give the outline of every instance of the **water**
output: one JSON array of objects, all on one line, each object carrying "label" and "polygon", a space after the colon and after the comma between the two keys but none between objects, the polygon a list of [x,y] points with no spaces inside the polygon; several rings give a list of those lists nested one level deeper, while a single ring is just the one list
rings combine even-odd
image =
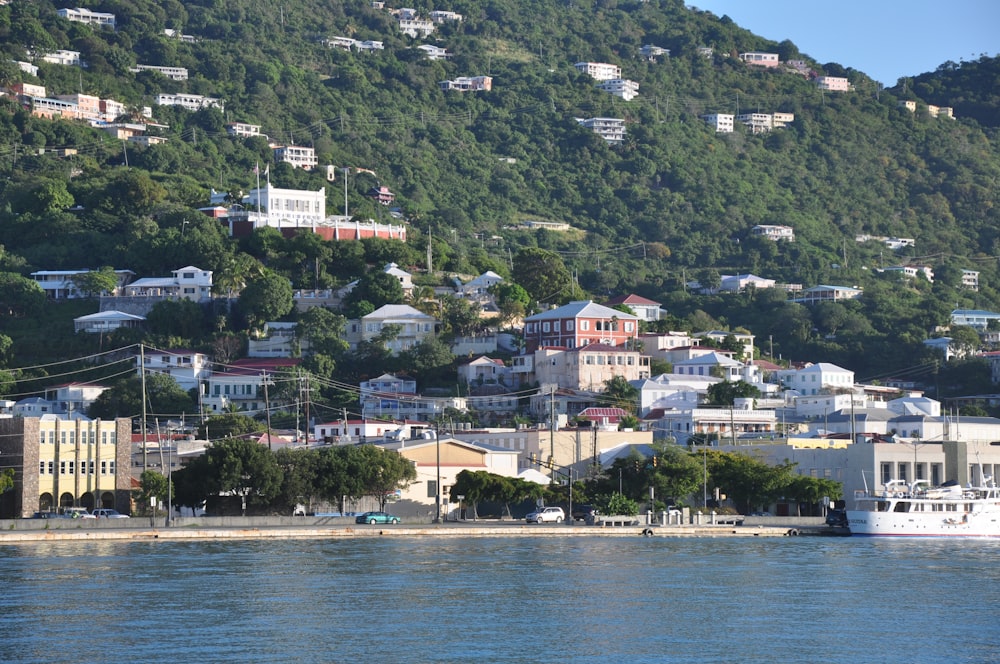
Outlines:
[{"label": "water", "polygon": [[1000,659],[1000,604],[997,600],[1000,543],[833,538],[737,539],[633,538],[394,538],[320,541],[92,542],[0,546],[0,662],[547,662],[988,662]]}]

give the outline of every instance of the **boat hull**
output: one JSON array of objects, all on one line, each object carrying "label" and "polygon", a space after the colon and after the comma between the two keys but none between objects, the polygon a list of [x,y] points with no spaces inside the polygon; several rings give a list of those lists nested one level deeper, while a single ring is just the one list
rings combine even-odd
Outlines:
[{"label": "boat hull", "polygon": [[1000,513],[996,512],[946,515],[948,513],[936,512],[915,513],[911,512],[875,512],[860,510],[848,510],[847,515],[849,528],[852,535],[863,536],[902,537],[971,538],[1000,538]]}]

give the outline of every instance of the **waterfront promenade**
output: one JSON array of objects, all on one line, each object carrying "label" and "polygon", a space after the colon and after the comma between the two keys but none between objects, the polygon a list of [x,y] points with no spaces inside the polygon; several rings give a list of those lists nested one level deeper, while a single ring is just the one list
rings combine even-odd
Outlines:
[{"label": "waterfront promenade", "polygon": [[117,541],[255,539],[339,539],[385,537],[668,537],[676,538],[755,537],[783,537],[803,535],[835,534],[818,519],[782,520],[781,524],[731,525],[689,525],[607,527],[580,525],[538,525],[515,521],[470,521],[409,525],[372,525],[354,524],[352,519],[328,519],[273,517],[248,517],[178,518],[167,528],[161,518],[158,524],[151,526],[148,519],[114,520],[0,520],[0,544],[63,541]]}]

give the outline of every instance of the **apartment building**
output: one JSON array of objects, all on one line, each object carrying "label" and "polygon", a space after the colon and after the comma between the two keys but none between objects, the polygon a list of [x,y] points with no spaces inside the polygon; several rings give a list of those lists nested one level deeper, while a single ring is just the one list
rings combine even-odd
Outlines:
[{"label": "apartment building", "polygon": [[311,147],[295,146],[280,146],[273,149],[274,158],[276,162],[283,162],[291,164],[294,168],[301,168],[307,171],[311,170],[318,165],[318,159],[315,153],[315,149]]},{"label": "apartment building", "polygon": [[576,118],[577,122],[584,127],[589,129],[600,136],[608,143],[612,145],[616,145],[620,144],[624,141],[626,133],[625,120],[617,118],[594,117],[586,119],[580,118]]},{"label": "apartment building", "polygon": [[851,90],[849,79],[842,77],[824,76],[820,76],[815,79],[816,84],[821,90],[835,92],[847,92]]},{"label": "apartment building", "polygon": [[735,116],[732,114],[707,114],[700,117],[715,129],[716,133],[733,133]]},{"label": "apartment building", "polygon": [[116,15],[109,13],[96,12],[85,8],[64,8],[56,10],[57,15],[70,21],[93,25],[97,25],[114,29],[116,25]]},{"label": "apartment building", "polygon": [[159,73],[166,77],[176,81],[183,81],[189,78],[188,69],[183,67],[176,67],[158,66],[137,64],[136,67],[129,69],[133,73],[138,73],[144,71],[150,71]]},{"label": "apartment building", "polygon": [[608,63],[588,62],[578,62],[573,65],[580,72],[588,75],[594,79],[600,81],[604,81],[616,79],[620,79],[622,74],[620,66]]}]

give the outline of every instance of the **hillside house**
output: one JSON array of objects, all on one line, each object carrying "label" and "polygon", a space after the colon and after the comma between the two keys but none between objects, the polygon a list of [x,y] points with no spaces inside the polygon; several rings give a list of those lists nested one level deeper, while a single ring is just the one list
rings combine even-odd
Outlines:
[{"label": "hillside house", "polygon": [[808,305],[816,304],[822,302],[837,302],[846,300],[859,298],[863,293],[863,289],[859,288],[843,286],[823,285],[816,286],[802,290],[799,296],[790,301]]},{"label": "hillside house", "polygon": [[795,238],[794,228],[783,225],[756,225],[751,228],[751,234],[757,236],[763,237],[773,241],[785,241],[792,242]]},{"label": "hillside house", "polygon": [[964,289],[975,291],[979,291],[979,278],[980,272],[978,271],[966,269],[962,269],[961,284]]},{"label": "hillside house", "polygon": [[261,126],[253,124],[240,122],[231,122],[226,125],[227,135],[240,138],[248,138],[261,136],[267,139],[267,136],[261,133]]},{"label": "hillside house", "polygon": [[621,78],[621,67],[617,65],[607,63],[589,62],[578,62],[573,65],[578,71],[585,74],[598,81],[606,81]]},{"label": "hillside house", "polygon": [[193,112],[197,111],[203,108],[217,108],[224,111],[224,104],[222,100],[189,93],[161,93],[156,95],[155,102],[158,105],[174,105],[179,106]]},{"label": "hillside house", "polygon": [[606,306],[613,308],[619,305],[623,305],[629,308],[633,314],[643,321],[654,321],[659,320],[661,311],[661,304],[646,298],[633,294],[616,296],[605,302]]},{"label": "hillside house", "polygon": [[[31,273],[31,277],[43,290],[48,298],[58,300],[88,297],[91,295],[80,292],[74,281],[74,277],[92,272],[92,270],[42,270]],[[135,277],[135,273],[126,269],[114,270],[118,278],[118,285],[112,293],[101,293],[105,295],[114,295],[120,293],[122,288]]]},{"label": "hillside house", "polygon": [[534,378],[539,384],[552,385],[571,390],[603,391],[606,381],[618,376],[630,381],[649,378],[649,357],[642,355],[639,351],[627,349],[623,346],[615,346],[598,343],[593,343],[572,349],[551,347],[541,348],[534,352]]},{"label": "hillside house", "polygon": [[416,46],[420,50],[424,52],[425,56],[428,60],[443,60],[452,57],[452,54],[448,52],[445,48],[427,44]]},{"label": "hillside house", "polygon": [[318,165],[318,159],[315,153],[315,149],[311,147],[297,146],[280,146],[273,148],[274,160],[279,163],[283,162],[304,170],[309,171]]},{"label": "hillside house", "polygon": [[787,369],[774,372],[774,376],[780,383],[789,389],[797,391],[802,396],[816,395],[826,391],[852,390],[854,385],[854,372],[829,363],[820,362],[800,369]]},{"label": "hillside house", "polygon": [[611,346],[623,346],[638,339],[638,317],[589,301],[574,301],[560,307],[526,317],[524,330],[525,354],[545,347],[578,348],[595,343]]},{"label": "hillside house", "polygon": [[183,81],[188,80],[189,74],[188,69],[183,67],[158,66],[138,64],[135,67],[128,70],[133,73],[137,73],[145,71],[149,71],[158,73],[172,80],[179,81]]},{"label": "hillside house", "polygon": [[144,368],[147,375],[154,374],[162,374],[171,376],[182,390],[187,391],[199,387],[203,381],[207,379],[211,373],[211,363],[207,355],[198,351],[182,349],[162,350],[146,348],[141,356],[143,363],[140,368],[140,354],[134,355],[137,367],[137,375],[141,376]]},{"label": "hillside house", "polygon": [[769,68],[776,68],[780,63],[778,53],[760,52],[746,52],[739,55],[740,59],[744,61],[747,65]]},{"label": "hillside house", "polygon": [[576,118],[576,121],[582,126],[589,129],[603,138],[608,144],[615,145],[621,144],[624,140],[626,133],[625,120],[617,118],[594,117],[589,119]]},{"label": "hillside house", "polygon": [[439,85],[442,91],[492,91],[492,77],[488,76],[476,76],[474,77],[461,77],[451,80],[440,81]]},{"label": "hillside house", "polygon": [[84,8],[62,8],[56,10],[57,15],[67,20],[87,24],[114,29],[116,26],[116,18],[115,14],[109,13],[97,12]]},{"label": "hillside house", "polygon": [[272,386],[276,382],[275,374],[285,374],[285,379],[293,377],[295,369],[302,361],[297,358],[248,358],[234,361],[222,370],[211,372],[206,379],[201,397],[203,411],[212,413],[223,412],[234,409],[244,414],[251,416],[264,411],[268,401],[273,395],[266,394],[265,385]]},{"label": "hillside house", "polygon": [[712,114],[702,115],[701,118],[714,128],[716,133],[733,133],[734,129],[734,120],[735,116],[732,114],[718,114]]},{"label": "hillside house", "polygon": [[172,277],[156,278],[142,278],[124,286],[124,297],[159,297],[187,299],[196,302],[204,301],[212,298],[212,271],[203,270],[194,266],[189,266],[172,271]]},{"label": "hillside house", "polygon": [[76,333],[82,332],[93,333],[109,333],[119,329],[137,329],[142,327],[146,320],[143,316],[135,315],[119,311],[109,310],[74,318],[74,329]]},{"label": "hillside house", "polygon": [[818,76],[815,80],[817,86],[821,90],[835,92],[849,92],[852,88],[848,79],[843,77],[823,76]]},{"label": "hillside house", "polygon": [[435,318],[408,305],[388,304],[359,319],[348,321],[345,337],[351,348],[356,350],[358,342],[371,340],[378,336],[384,328],[390,325],[399,326],[399,331],[395,339],[386,344],[387,349],[394,354],[411,349],[425,339],[436,335],[439,323]]},{"label": "hillside house", "polygon": [[600,82],[595,87],[614,96],[621,98],[626,101],[630,101],[638,96],[639,84],[632,80],[616,78],[618,79],[611,79]]}]

